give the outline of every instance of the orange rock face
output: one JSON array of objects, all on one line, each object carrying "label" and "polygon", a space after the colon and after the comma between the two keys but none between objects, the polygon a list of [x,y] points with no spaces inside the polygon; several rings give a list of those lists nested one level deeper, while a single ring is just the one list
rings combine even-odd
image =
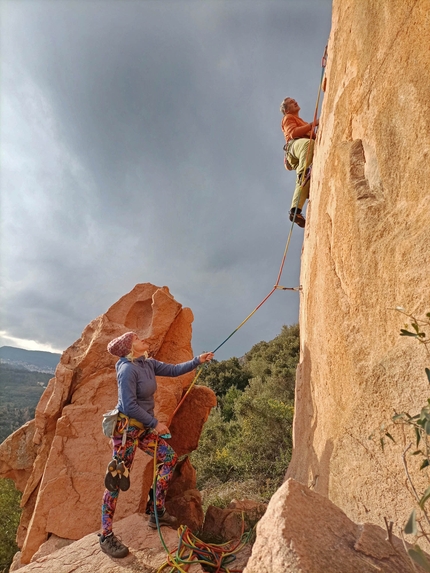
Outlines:
[{"label": "orange rock face", "polygon": [[[301,265],[301,293],[300,316],[301,359],[297,377],[293,456],[287,474],[330,498],[355,521],[369,521],[383,526],[385,516],[402,530],[414,505],[414,498],[405,486],[402,452],[409,442],[416,442],[413,432],[395,434],[397,445],[388,442],[384,452],[379,445],[379,428],[390,421],[394,411],[420,412],[429,395],[424,369],[430,365],[425,352],[414,340],[399,337],[407,318],[393,309],[399,305],[420,318],[430,311],[430,194],[429,96],[427,71],[430,67],[430,52],[421,39],[430,37],[429,0],[407,0],[399,2],[388,0],[334,0],[333,5],[333,24],[328,47],[327,81],[313,166],[309,205]],[[428,476],[418,470],[420,461],[408,456],[409,467],[419,491],[423,493],[428,486]]]},{"label": "orange rock face", "polygon": [[[101,501],[105,471],[111,455],[109,440],[101,433],[102,414],[116,406],[117,400],[117,387],[115,369],[116,358],[108,353],[106,348],[109,341],[127,331],[133,330],[150,341],[153,356],[166,362],[179,363],[192,358],[191,337],[192,312],[175,301],[167,287],[159,288],[150,284],[140,284],[116,303],[103,315],[92,321],[85,329],[81,338],[63,353],[54,377],[50,381],[37,407],[35,420],[13,434],[0,447],[0,476],[12,478],[23,492],[22,504],[24,509],[18,535],[19,544],[22,548],[21,563],[28,563],[32,556],[51,533],[61,538],[78,539],[100,527]],[[189,419],[186,409],[178,411],[171,426],[172,440],[182,456],[196,447],[202,427],[216,401],[215,396],[210,389],[194,387],[188,396],[193,405],[193,417]],[[119,519],[132,514],[145,505],[152,478],[152,459],[138,450],[131,475],[131,489],[120,494],[115,518]],[[195,377],[193,372],[177,378],[159,378],[155,414],[161,421],[169,420],[183,393]],[[181,428],[186,428],[186,436],[180,436]]]}]

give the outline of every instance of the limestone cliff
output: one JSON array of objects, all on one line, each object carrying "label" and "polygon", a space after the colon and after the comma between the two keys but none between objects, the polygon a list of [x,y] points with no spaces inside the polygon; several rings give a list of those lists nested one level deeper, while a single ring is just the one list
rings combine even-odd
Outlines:
[{"label": "limestone cliff", "polygon": [[[413,504],[411,493],[407,490],[401,454],[409,439],[407,434],[398,434],[399,443],[381,450],[378,439],[369,441],[369,435],[390,419],[394,410],[418,412],[430,394],[423,368],[429,365],[423,350],[414,340],[398,337],[406,319],[393,309],[399,305],[420,317],[430,310],[430,165],[429,72],[430,4],[428,0],[334,0],[332,28],[328,46],[327,82],[316,149],[301,266],[302,292],[300,310],[301,356],[297,379],[294,450],[287,477],[292,477],[327,496],[353,520],[384,525],[383,516],[399,525],[404,524]],[[428,485],[428,477],[417,470],[416,458],[409,458],[410,467],[421,486]]]},{"label": "limestone cliff", "polygon": [[[76,540],[99,529],[104,476],[111,454],[111,446],[101,430],[102,414],[115,407],[117,400],[117,385],[115,371],[116,358],[106,351],[107,342],[129,330],[133,330],[150,342],[152,356],[165,362],[178,363],[192,359],[191,336],[192,311],[176,301],[166,287],[159,288],[148,283],[138,285],[116,303],[103,315],[93,320],[85,329],[80,339],[64,352],[55,373],[37,406],[35,419],[12,434],[0,447],[0,476],[14,479],[17,486],[23,493],[23,511],[18,533],[18,545],[22,548],[21,563],[28,563],[41,544],[52,534],[63,539]],[[209,388],[194,387],[183,406],[175,416],[170,427],[172,435],[171,443],[179,457],[196,449],[203,425],[216,401],[215,396]],[[131,488],[119,497],[115,518],[119,519],[145,509],[147,496],[152,480],[152,460],[138,449],[131,474]],[[157,377],[156,407],[154,412],[159,420],[168,422],[181,398],[184,390],[193,381],[193,372],[176,378]],[[176,495],[195,488],[195,471],[190,464],[182,464],[180,484]],[[200,523],[196,524],[196,513],[187,516],[194,526],[201,525],[203,517],[200,506]],[[186,523],[187,508],[183,508]]]}]

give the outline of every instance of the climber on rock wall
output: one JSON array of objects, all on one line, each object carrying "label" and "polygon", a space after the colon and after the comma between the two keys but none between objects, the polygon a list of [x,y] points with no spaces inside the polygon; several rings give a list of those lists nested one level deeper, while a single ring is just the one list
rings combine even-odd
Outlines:
[{"label": "climber on rock wall", "polygon": [[[284,163],[287,170],[296,170],[297,174],[296,183],[289,215],[290,221],[294,221],[301,227],[305,227],[305,219],[301,213],[304,204],[309,195],[309,191],[310,179],[304,174],[313,160],[314,141],[316,134],[312,127],[313,123],[307,123],[299,117],[300,107],[294,99],[286,97],[281,104],[280,110],[283,115],[281,126],[286,142],[284,146],[285,158]],[[315,120],[315,126],[318,126],[319,121]]]},{"label": "climber on rock wall", "polygon": [[[101,550],[112,557],[125,557],[130,551],[112,532],[112,522],[120,489],[126,491],[130,485],[129,474],[137,447],[153,457],[156,449],[157,457],[156,509],[159,525],[177,526],[177,520],[165,511],[165,497],[177,460],[177,454],[161,435],[170,438],[169,427],[154,417],[154,394],[157,388],[155,376],[176,377],[192,371],[199,365],[213,359],[213,352],[204,353],[190,361],[175,365],[164,363],[148,357],[150,346],[146,340],[140,338],[133,332],[127,332],[109,343],[107,348],[110,353],[120,358],[116,364],[118,387],[118,414],[114,413],[113,452],[113,457],[108,467],[105,479],[106,489],[103,496],[102,511],[102,532],[99,536]],[[157,528],[153,498],[149,498],[146,512],[150,515],[148,524],[153,530]]]}]

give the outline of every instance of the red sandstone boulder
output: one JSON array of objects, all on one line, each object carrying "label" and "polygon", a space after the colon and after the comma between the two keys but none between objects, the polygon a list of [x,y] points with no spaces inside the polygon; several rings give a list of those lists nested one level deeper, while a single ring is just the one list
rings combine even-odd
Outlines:
[{"label": "red sandstone boulder", "polygon": [[233,500],[225,510],[214,506],[209,506],[205,518],[203,529],[203,534],[205,538],[217,540],[224,542],[234,539],[240,539],[243,531],[247,531],[253,527],[262,516],[266,509],[266,505],[252,500],[240,500],[242,501]]},{"label": "red sandstone boulder", "polygon": [[197,533],[202,527],[204,519],[204,515],[202,507],[202,500],[200,492],[196,489],[192,489],[184,492],[180,495],[166,500],[166,507],[169,513],[177,517],[178,521],[181,525],[186,525],[192,532]]},{"label": "red sandstone boulder", "polygon": [[[109,557],[100,550],[98,538],[94,532],[77,541],[63,540],[53,536],[42,545],[38,553],[33,556],[30,564],[22,566],[17,555],[11,570],[15,571],[19,569],[20,573],[95,573],[155,573],[166,560],[167,556],[165,549],[162,545],[157,531],[150,529],[147,525],[147,516],[135,514],[120,521],[116,524],[116,532],[130,549],[130,554],[124,559],[113,559]],[[230,566],[232,570],[242,570],[249,557],[252,548],[248,545],[239,548],[235,554],[234,563]],[[178,532],[163,526],[162,531],[163,540],[169,551],[174,554],[178,546]],[[188,573],[204,573],[200,564],[193,564],[187,569]]]},{"label": "red sandstone boulder", "polygon": [[[67,546],[48,554],[45,552],[49,550],[49,540],[40,548],[43,555],[34,560],[30,564],[20,567],[20,562],[15,562],[13,571],[18,569],[20,573],[28,573],[32,572],[43,573],[118,573],[155,572],[166,560],[167,555],[160,541],[157,530],[150,529],[147,524],[147,516],[135,514],[119,521],[116,525],[116,532],[130,549],[130,553],[127,557],[120,559],[112,559],[101,551],[97,535],[92,533]],[[163,526],[162,531],[163,539],[169,551],[175,551],[178,545],[178,536],[177,531]],[[198,563],[189,568],[189,573],[203,573],[203,569]]]},{"label": "red sandstone boulder", "polygon": [[[293,479],[289,479],[273,496],[264,515],[257,526],[257,538],[244,573],[376,573],[405,573],[413,570],[401,540],[392,535],[392,544],[387,539],[387,532],[379,526],[367,523],[363,525],[352,522],[341,509],[337,507],[327,498],[309,489]],[[416,573],[423,571],[416,565]]]},{"label": "red sandstone boulder", "polygon": [[0,448],[0,475],[4,478],[9,478],[14,480],[16,488],[22,492],[24,491],[27,483],[31,475],[34,461],[37,453],[37,449],[33,441],[35,429],[35,421],[31,420],[17,430],[3,442]]}]

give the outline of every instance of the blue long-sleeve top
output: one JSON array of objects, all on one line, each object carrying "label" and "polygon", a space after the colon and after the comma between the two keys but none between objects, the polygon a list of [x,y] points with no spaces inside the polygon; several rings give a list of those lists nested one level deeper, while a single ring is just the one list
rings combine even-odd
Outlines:
[{"label": "blue long-sleeve top", "polygon": [[155,376],[176,377],[194,370],[200,363],[199,357],[196,357],[192,360],[176,365],[164,363],[153,359],[146,359],[142,357],[136,359],[132,362],[123,356],[116,364],[116,368],[118,385],[118,403],[117,408],[124,414],[139,421],[146,427],[155,428],[159,422],[154,416],[154,394],[157,388]]}]

